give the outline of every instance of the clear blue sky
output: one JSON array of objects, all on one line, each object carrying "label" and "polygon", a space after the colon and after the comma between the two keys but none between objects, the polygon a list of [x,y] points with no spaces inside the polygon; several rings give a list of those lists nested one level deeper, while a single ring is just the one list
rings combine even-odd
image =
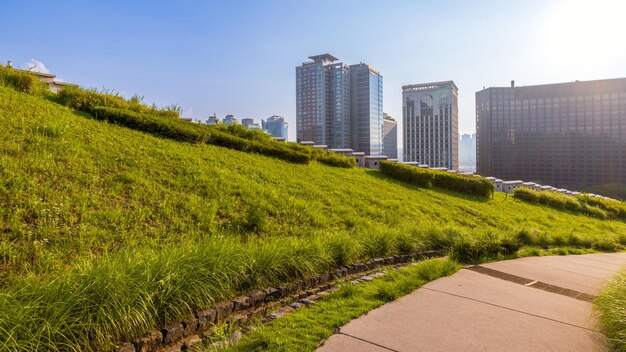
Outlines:
[{"label": "clear blue sky", "polygon": [[379,69],[384,77],[384,110],[396,118],[401,119],[401,85],[453,79],[460,90],[459,129],[461,133],[474,132],[474,93],[484,86],[507,86],[512,79],[522,85],[621,77],[626,76],[626,22],[622,17],[626,11],[625,1],[417,1],[349,0],[321,1],[42,1],[0,0],[0,61],[12,60],[21,67],[34,58],[64,80],[90,87],[115,89],[128,96],[137,93],[160,105],[179,103],[190,117],[201,119],[214,112],[221,117],[227,114],[258,119],[276,114],[285,116],[290,123],[290,137],[295,137],[295,67],[314,54],[331,53],[347,64],[365,62]]}]

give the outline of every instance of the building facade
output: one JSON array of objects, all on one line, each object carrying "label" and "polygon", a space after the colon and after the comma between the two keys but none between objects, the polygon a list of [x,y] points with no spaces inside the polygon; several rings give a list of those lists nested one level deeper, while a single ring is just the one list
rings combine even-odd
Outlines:
[{"label": "building facade", "polygon": [[266,120],[262,120],[262,126],[264,130],[265,130],[274,137],[288,139],[288,124],[283,117],[275,115],[270,117]]},{"label": "building facade", "polygon": [[349,66],[340,62],[329,54],[308,57],[313,61],[306,62],[296,68],[296,137],[298,142],[309,141],[332,148],[348,148],[374,155],[382,154],[382,77],[378,71],[366,64],[361,64]]},{"label": "building facade", "polygon": [[387,156],[390,159],[398,159],[397,128],[397,122],[387,114],[384,114],[383,123],[383,155]]},{"label": "building facade", "polygon": [[383,113],[382,109],[383,93],[383,81],[379,71],[364,63],[349,66],[350,70],[351,84],[350,88],[351,102],[351,130],[352,135],[351,148],[357,151],[364,152],[368,155],[383,155]]},{"label": "building facade", "polygon": [[308,57],[313,61],[304,63],[296,68],[296,101],[297,111],[296,115],[297,141],[313,141],[317,144],[325,144],[337,148],[348,148],[350,144],[350,101],[349,92],[350,78],[348,65],[334,62],[338,59],[329,54]]},{"label": "building facade", "polygon": [[460,136],[459,145],[459,170],[470,172],[476,172],[476,134],[464,134]]},{"label": "building facade", "polygon": [[238,124],[240,122],[232,115],[226,115],[223,120],[223,124],[228,125]]},{"label": "building facade", "polygon": [[405,162],[417,162],[434,167],[444,167],[451,170],[458,170],[458,89],[453,81],[444,81],[403,86],[403,157]]},{"label": "building facade", "polygon": [[518,87],[511,81],[511,87],[485,89],[476,93],[477,157],[478,173],[506,179],[521,179],[563,188],[571,188],[616,183],[626,184],[626,78]]}]

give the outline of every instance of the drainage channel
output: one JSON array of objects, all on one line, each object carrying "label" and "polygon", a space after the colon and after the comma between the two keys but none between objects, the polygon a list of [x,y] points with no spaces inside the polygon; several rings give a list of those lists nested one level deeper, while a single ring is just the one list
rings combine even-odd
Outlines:
[{"label": "drainage channel", "polygon": [[478,265],[475,265],[464,268],[481,274],[482,274],[497,278],[529,287],[573,298],[581,301],[592,302],[595,298],[595,296],[585,293],[562,287],[514,275],[503,272]]}]

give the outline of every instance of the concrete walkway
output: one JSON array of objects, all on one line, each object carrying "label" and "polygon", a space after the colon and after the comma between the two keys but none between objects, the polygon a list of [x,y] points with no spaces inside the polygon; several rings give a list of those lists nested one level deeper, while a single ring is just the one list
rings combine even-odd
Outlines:
[{"label": "concrete walkway", "polygon": [[463,269],[452,276],[433,281],[408,295],[387,304],[345,325],[317,351],[353,351],[374,352],[407,351],[601,351],[607,350],[604,336],[596,330],[591,301],[599,291],[604,283],[626,265],[626,253],[605,253],[575,256],[531,257],[480,265]]}]

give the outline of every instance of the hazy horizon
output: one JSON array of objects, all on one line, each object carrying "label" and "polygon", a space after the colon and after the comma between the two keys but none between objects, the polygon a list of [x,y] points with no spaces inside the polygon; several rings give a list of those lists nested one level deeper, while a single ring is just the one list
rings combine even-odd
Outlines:
[{"label": "hazy horizon", "polygon": [[618,1],[535,1],[519,2],[481,1],[471,4],[460,1],[418,3],[413,1],[348,1],[288,2],[284,1],[250,2],[171,3],[159,1],[136,3],[113,1],[101,3],[22,1],[5,1],[0,16],[0,62],[12,60],[15,66],[24,67],[40,62],[62,80],[90,87],[114,89],[127,96],[138,94],[160,105],[176,103],[183,107],[185,116],[205,120],[209,114],[232,114],[239,118],[253,117],[257,122],[272,115],[283,115],[289,123],[290,140],[295,138],[295,68],[314,54],[330,53],[346,64],[364,62],[380,70],[383,76],[384,110],[401,123],[401,87],[406,84],[452,80],[459,86],[459,134],[475,132],[474,93],[484,87],[508,86],[513,79],[517,86],[624,77],[626,73],[626,47],[620,40],[626,29],[626,22],[620,19],[626,5]]}]

